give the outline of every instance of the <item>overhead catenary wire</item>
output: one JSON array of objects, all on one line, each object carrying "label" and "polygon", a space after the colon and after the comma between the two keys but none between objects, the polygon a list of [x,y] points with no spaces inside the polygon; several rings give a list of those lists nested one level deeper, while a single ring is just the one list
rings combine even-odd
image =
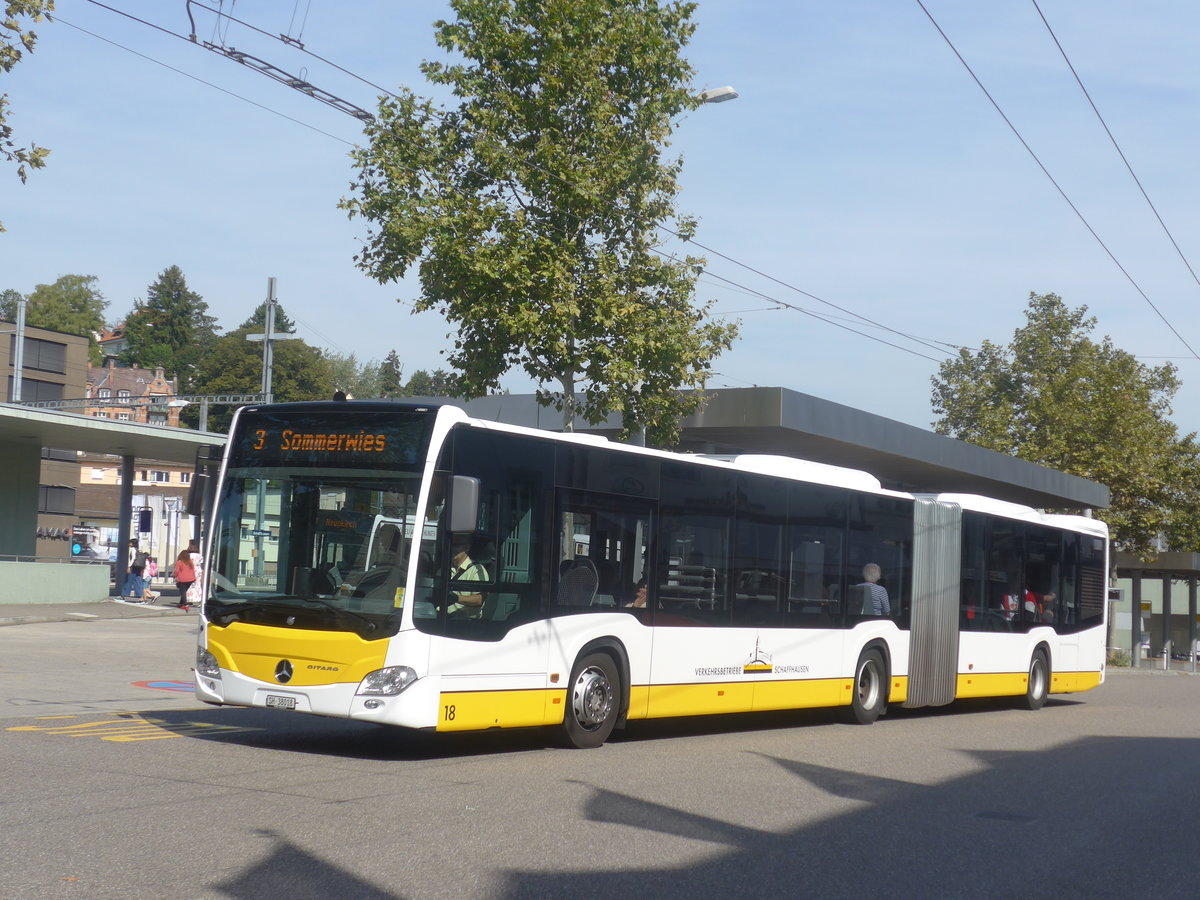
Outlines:
[{"label": "overhead catenary wire", "polygon": [[60,23],[146,60],[227,95],[325,136],[352,147],[357,146],[355,143],[253,100],[163,62],[150,56],[63,19],[59,14],[55,13],[54,17],[55,23]]},{"label": "overhead catenary wire", "polygon": [[1037,155],[994,98],[921,0],[914,0],[994,108],[1065,202],[1126,279],[1160,319],[1188,350],[1193,358],[1200,361],[1200,356],[1154,303],[1106,244]]},{"label": "overhead catenary wire", "polygon": [[295,38],[291,38],[291,31],[294,24],[299,8],[300,0],[295,0],[292,16],[285,37],[290,43],[294,43],[296,46],[303,47],[302,39],[304,30],[311,7],[311,0],[306,0],[304,13],[300,25],[298,33]]},{"label": "overhead catenary wire", "polygon": [[[69,22],[56,14],[55,21],[148,61],[240,100],[260,109],[352,147],[357,145],[352,142],[305,122],[200,78],[117,42]],[[336,346],[335,342],[309,324],[302,323],[312,332],[327,342]]]},{"label": "overhead catenary wire", "polygon": [[188,37],[96,0],[87,0],[92,4],[179,39],[224,56],[261,73],[316,100],[364,121],[374,119],[373,115],[342,99],[309,83],[306,79],[292,75],[263,60],[226,45],[224,35],[219,42],[197,41],[189,8],[189,19],[193,25],[193,33]]},{"label": "overhead catenary wire", "polygon": [[[844,313],[872,326],[915,342],[924,344],[935,350],[940,349],[920,338],[915,337],[813,294],[783,280],[773,276],[691,238],[683,238],[679,232],[661,223],[656,223],[656,228],[750,272],[815,301]],[[394,92],[363,77],[300,45],[300,50],[315,59],[389,96],[400,99]],[[189,4],[226,18],[269,38],[291,43],[283,38],[196,0],[189,0]],[[529,170],[553,179],[581,193],[587,194],[586,190],[555,173],[544,169],[531,160],[523,160]],[[430,110],[435,116],[444,117],[445,113],[438,110]]]},{"label": "overhead catenary wire", "polygon": [[[958,349],[958,345],[934,342],[900,331],[861,314],[820,297],[691,238],[685,238],[677,231],[662,223],[655,223],[656,228],[725,261],[847,315],[858,321],[939,352],[945,352],[938,344]],[[741,288],[748,293],[790,310],[806,315],[854,334],[937,363],[942,361],[899,345],[860,331],[809,310],[783,301],[715,273],[707,267],[702,270],[727,285]],[[188,0],[189,14],[191,5],[206,10],[224,19],[244,26],[273,40],[279,40],[340,71],[393,97],[398,95],[357,75],[292,41],[281,35],[276,35],[236,18],[222,9],[215,9],[195,0]],[[96,0],[87,0],[92,4],[189,43],[206,46],[195,39],[195,35],[188,37]],[[586,189],[528,160],[522,160],[527,167],[587,195]],[[182,74],[186,73],[93,33],[86,33]],[[305,126],[352,146],[357,145],[311,126]],[[429,112],[438,117],[444,117],[446,113],[431,108]],[[246,99],[215,85],[209,85],[241,99]],[[299,124],[306,124],[279,113],[275,113]],[[661,256],[668,257],[666,253],[655,249]],[[210,84],[193,76],[187,75],[195,80]],[[218,48],[207,46],[210,50]],[[264,106],[268,111],[276,112]]]},{"label": "overhead catenary wire", "polygon": [[1043,23],[1088,102],[1125,167],[1169,240],[1191,275],[1192,279],[1200,286],[1200,279],[1151,199],[1094,101],[1042,10],[1036,0],[1031,0]]},{"label": "overhead catenary wire", "polygon": [[[803,308],[750,288],[716,274],[708,271],[709,276],[728,283],[740,288],[745,292],[753,294],[774,303],[860,336],[928,360],[940,364],[943,360],[936,359],[919,352],[862,332],[850,327],[824,315]],[[914,339],[907,335],[901,335],[909,339]]]}]

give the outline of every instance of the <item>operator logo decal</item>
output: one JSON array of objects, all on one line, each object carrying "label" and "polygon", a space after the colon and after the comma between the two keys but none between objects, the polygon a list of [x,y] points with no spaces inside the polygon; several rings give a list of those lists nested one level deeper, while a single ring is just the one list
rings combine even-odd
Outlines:
[{"label": "operator logo decal", "polygon": [[756,641],[753,651],[747,655],[741,665],[707,666],[696,667],[694,671],[697,677],[714,677],[741,675],[790,674],[808,674],[809,665],[778,665],[774,663],[772,654],[762,649],[759,641]]},{"label": "operator logo decal", "polygon": [[753,653],[749,655],[743,665],[743,673],[747,674],[756,673],[769,673],[773,671],[772,658],[771,654],[761,649],[757,640],[756,645]]}]

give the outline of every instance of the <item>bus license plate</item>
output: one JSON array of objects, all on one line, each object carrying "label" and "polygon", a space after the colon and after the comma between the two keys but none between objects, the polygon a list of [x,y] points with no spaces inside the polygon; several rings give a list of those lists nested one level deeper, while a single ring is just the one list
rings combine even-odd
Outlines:
[{"label": "bus license plate", "polygon": [[277,695],[266,695],[266,706],[270,708],[292,710],[296,708],[296,698]]}]

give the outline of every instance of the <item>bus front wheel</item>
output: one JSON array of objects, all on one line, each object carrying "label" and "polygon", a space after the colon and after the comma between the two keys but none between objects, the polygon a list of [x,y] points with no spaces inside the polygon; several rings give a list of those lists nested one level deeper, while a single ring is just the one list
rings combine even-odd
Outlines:
[{"label": "bus front wheel", "polygon": [[574,667],[568,689],[567,706],[564,716],[563,732],[568,746],[584,749],[598,747],[611,735],[619,714],[620,680],[616,665],[610,656],[603,653],[593,653],[579,660]]},{"label": "bus front wheel", "polygon": [[863,652],[857,663],[852,691],[852,701],[849,717],[852,724],[873,724],[882,713],[886,705],[888,680],[882,655],[875,649],[870,649]]},{"label": "bus front wheel", "polygon": [[1026,694],[1022,705],[1029,710],[1038,710],[1044,705],[1048,697],[1050,680],[1050,667],[1045,651],[1040,647],[1034,651],[1031,661],[1028,676]]}]

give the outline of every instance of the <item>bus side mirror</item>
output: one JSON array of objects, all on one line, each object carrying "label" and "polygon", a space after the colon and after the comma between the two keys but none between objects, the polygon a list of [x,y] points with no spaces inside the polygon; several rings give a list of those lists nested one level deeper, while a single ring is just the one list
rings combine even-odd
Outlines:
[{"label": "bus side mirror", "polygon": [[451,504],[448,531],[455,533],[470,533],[476,530],[479,512],[480,482],[478,478],[457,475],[452,477]]},{"label": "bus side mirror", "polygon": [[214,445],[203,445],[197,449],[195,466],[185,502],[185,512],[191,516],[202,517],[206,508],[211,508],[212,494],[215,487],[215,476],[222,460],[222,448]]},{"label": "bus side mirror", "polygon": [[184,512],[189,515],[198,517],[203,515],[203,498],[207,492],[206,487],[208,476],[203,470],[195,469],[192,475],[186,499]]}]

